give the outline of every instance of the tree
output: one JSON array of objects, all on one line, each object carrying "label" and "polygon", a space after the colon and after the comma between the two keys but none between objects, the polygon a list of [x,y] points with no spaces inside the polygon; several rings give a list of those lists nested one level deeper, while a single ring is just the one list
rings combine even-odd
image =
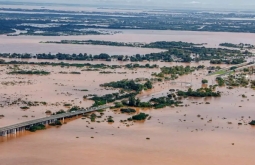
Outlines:
[{"label": "tree", "polygon": [[144,85],[147,89],[152,89],[153,86],[152,85],[151,81],[147,81]]},{"label": "tree", "polygon": [[133,95],[129,97],[129,106],[135,106],[136,104],[136,100],[134,95]]},{"label": "tree", "polygon": [[208,82],[208,80],[204,79],[202,80],[202,84],[207,84]]},{"label": "tree", "polygon": [[139,98],[137,98],[136,101],[136,106],[139,106],[141,102]]}]

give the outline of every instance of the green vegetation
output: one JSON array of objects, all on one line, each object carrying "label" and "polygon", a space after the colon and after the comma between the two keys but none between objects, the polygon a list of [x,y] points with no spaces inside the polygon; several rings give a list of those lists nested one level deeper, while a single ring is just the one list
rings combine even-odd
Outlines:
[{"label": "green vegetation", "polygon": [[165,106],[170,106],[174,105],[177,106],[183,102],[179,101],[175,101],[176,97],[175,96],[173,100],[172,94],[166,97],[152,98],[150,101],[146,102],[141,102],[139,98],[136,99],[134,95],[132,96],[130,96],[128,101],[124,100],[122,102],[123,105],[128,106],[134,107],[147,108],[153,108],[157,109],[167,107]]},{"label": "green vegetation", "polygon": [[70,74],[81,74],[81,72],[70,72]]},{"label": "green vegetation", "polygon": [[219,46],[221,46],[233,48],[237,48],[241,49],[245,48],[250,49],[254,49],[254,45],[241,43],[240,44],[226,43],[220,43]]},{"label": "green vegetation", "polygon": [[130,91],[131,90],[139,92],[143,90],[144,89],[152,89],[152,83],[149,81],[148,80],[145,84],[141,84],[137,83],[133,80],[130,80],[126,79],[124,80],[113,82],[103,84],[99,85],[102,87],[106,87],[119,88]]},{"label": "green vegetation", "polygon": [[17,71],[13,71],[8,73],[9,74],[21,74],[36,75],[49,75],[50,73],[51,72],[41,71],[37,71],[39,70],[34,71],[30,71],[21,70]]},{"label": "green vegetation", "polygon": [[99,86],[106,87],[121,88],[126,89],[124,90],[128,90],[141,91],[143,89],[143,85],[141,84],[136,84],[134,80],[129,80],[125,79],[127,80],[121,80],[121,81],[106,83]]},{"label": "green vegetation", "polygon": [[124,94],[116,93],[111,93],[113,94],[108,94],[101,96],[94,96],[91,98],[90,99],[96,102],[92,105],[94,106],[98,106],[106,104],[106,102],[109,103],[113,102],[117,100],[121,100],[127,98],[128,98],[133,95],[137,95],[139,93],[128,93]]},{"label": "green vegetation", "polygon": [[29,107],[25,106],[24,107],[20,107],[20,109],[24,110],[31,109]]},{"label": "green vegetation", "polygon": [[44,113],[46,114],[50,114],[53,113],[49,110],[48,110]]},{"label": "green vegetation", "polygon": [[137,111],[135,109],[129,108],[123,108],[119,110],[122,112],[120,113],[135,113]]},{"label": "green vegetation", "polygon": [[140,113],[140,114],[132,116],[132,120],[145,120],[149,115],[144,113]]},{"label": "green vegetation", "polygon": [[113,123],[114,121],[112,116],[109,116],[107,120],[108,123]]},{"label": "green vegetation", "polygon": [[78,106],[74,106],[72,107],[68,110],[69,112],[81,110],[79,109],[82,109]]},{"label": "green vegetation", "polygon": [[187,92],[183,91],[181,91],[181,90],[177,92],[177,95],[180,96],[189,97],[187,96],[196,97],[220,97],[221,95],[219,91],[217,92],[213,92],[213,89],[211,88],[202,88],[198,89],[195,91],[192,90],[194,89],[189,88]]},{"label": "green vegetation", "polygon": [[248,124],[255,126],[255,120],[253,120]]},{"label": "green vegetation", "polygon": [[128,105],[131,106],[138,106],[140,102],[139,98],[138,100],[136,100],[135,95],[131,95],[129,98],[129,102]]},{"label": "green vegetation", "polygon": [[229,57],[232,58],[227,60],[218,59],[214,59],[210,60],[210,63],[213,64],[240,64],[246,62],[245,57],[246,56],[237,55],[240,57],[236,58],[231,57],[233,58]]},{"label": "green vegetation", "polygon": [[[0,59],[0,64],[11,65],[9,64],[18,65],[34,65],[47,66],[51,66],[70,67],[75,67],[80,68],[87,67],[87,69],[83,69],[80,71],[101,71],[98,69],[114,69],[123,68],[132,69],[130,70],[137,68],[149,68],[153,69],[154,68],[158,68],[159,66],[155,64],[153,65],[148,64],[142,65],[138,64],[134,64],[118,65],[112,65],[100,64],[82,63],[67,63],[61,62],[57,63],[49,62],[35,62],[17,61],[11,61],[7,62],[4,60]],[[60,74],[68,74],[68,72],[65,72],[61,71]],[[9,58],[8,56],[4,56],[5,58]],[[0,54],[0,57],[2,57],[2,54]],[[119,74],[123,74],[123,71],[122,73]]]},{"label": "green vegetation", "polygon": [[95,113],[92,113],[90,116],[91,122],[95,122],[95,120],[97,117]]},{"label": "green vegetation", "polygon": [[120,102],[115,102],[114,104],[116,105],[113,107],[118,108],[124,107],[122,106],[124,105]]},{"label": "green vegetation", "polygon": [[58,120],[56,120],[56,121],[48,125],[53,126],[61,126],[63,124]]},{"label": "green vegetation", "polygon": [[178,78],[178,76],[180,76],[188,74],[194,72],[194,71],[200,69],[202,69],[206,66],[200,65],[197,67],[193,67],[187,66],[185,67],[181,66],[165,67],[160,68],[161,70],[162,71],[158,74],[152,74],[152,76],[160,77],[163,78],[165,76],[171,75],[170,79],[174,80]]},{"label": "green vegetation", "polygon": [[61,110],[57,111],[58,112],[51,114],[54,115],[66,113],[64,110]]},{"label": "green vegetation", "polygon": [[41,124],[39,124],[37,125],[31,126],[29,129],[29,131],[34,132],[38,131],[36,130],[41,130],[46,129],[45,125]]},{"label": "green vegetation", "polygon": [[229,86],[235,87],[236,85],[236,87],[239,86],[245,86],[249,85],[249,80],[246,79],[245,75],[239,74],[235,75],[230,75],[224,79],[225,84]]},{"label": "green vegetation", "polygon": [[200,82],[202,82],[202,84],[207,84],[208,82],[208,80],[204,79]]},{"label": "green vegetation", "polygon": [[216,80],[219,86],[224,86],[225,84],[225,80],[223,78],[219,77],[217,77]]},{"label": "green vegetation", "polygon": [[147,88],[148,89],[152,89],[153,87],[152,82],[151,81],[147,81],[144,85],[145,90]]},{"label": "green vegetation", "polygon": [[255,80],[251,80],[251,82],[250,80],[251,88],[253,88],[254,90],[255,86]]},{"label": "green vegetation", "polygon": [[227,71],[225,70],[219,70],[215,72],[212,74],[219,75],[223,75],[227,73]]},{"label": "green vegetation", "polygon": [[174,95],[170,95],[166,97],[152,98],[150,101],[151,105],[156,109],[164,108],[165,107],[174,105],[177,106],[180,104],[182,104],[182,102],[180,101],[176,101],[172,99],[172,96]]},{"label": "green vegetation", "polygon": [[134,47],[153,48],[165,49],[172,48],[189,48],[195,46],[200,46],[204,44],[198,44],[183,42],[179,41],[179,42],[174,41],[168,42],[170,41],[161,41],[153,42],[148,44],[135,42],[136,43],[130,43],[132,42],[127,43],[123,42],[102,41],[98,40],[62,40],[60,41],[52,41],[41,42],[39,43],[44,43],[67,44],[78,44],[94,45],[98,45],[115,46]]},{"label": "green vegetation", "polygon": [[[156,48],[165,49],[161,52],[157,53],[153,53],[141,55],[142,54],[136,54],[131,56],[117,55],[110,56],[109,54],[103,53],[96,55],[89,55],[85,53],[73,54],[68,54],[60,53],[54,54],[48,53],[50,54],[44,54],[46,53],[33,55],[32,54],[4,53],[0,54],[0,57],[7,58],[23,58],[30,59],[28,58],[47,59],[70,60],[89,61],[98,60],[113,61],[111,60],[125,61],[137,62],[148,61],[181,62],[186,62],[208,60],[213,64],[219,64],[223,63],[230,64],[239,64],[245,62],[246,57],[252,56],[252,53],[246,50],[246,51],[227,49],[217,48],[213,48],[201,47],[201,44],[188,43],[182,42],[174,42],[160,41],[147,44],[140,44],[134,43],[135,46],[150,48]],[[137,64],[130,64],[127,68],[131,67],[134,68],[138,67],[141,68],[143,67],[148,68],[158,67],[155,65],[150,66],[146,64],[145,66],[141,66]],[[108,41],[95,41],[98,42],[102,42],[106,44],[112,42]]]},{"label": "green vegetation", "polygon": [[86,89],[75,89],[73,90],[85,92],[90,91]]}]

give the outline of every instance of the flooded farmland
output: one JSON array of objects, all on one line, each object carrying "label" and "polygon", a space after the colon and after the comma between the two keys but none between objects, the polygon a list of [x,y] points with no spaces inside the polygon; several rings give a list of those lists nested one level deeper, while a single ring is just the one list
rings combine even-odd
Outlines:
[{"label": "flooded farmland", "polygon": [[[224,69],[235,65],[223,63],[212,64],[208,61],[196,61],[192,59],[190,63],[178,62],[165,62],[162,57],[158,61],[152,59],[141,62],[126,61],[115,58],[104,61],[96,59],[88,60],[67,60],[27,58],[6,58],[0,57],[0,128],[6,126],[54,115],[61,111],[73,113],[72,107],[87,108],[92,106],[97,102],[90,98],[116,93],[124,94],[134,90],[124,88],[102,87],[103,83],[117,82],[125,79],[132,80],[139,84],[150,81],[152,85],[151,89],[143,87],[141,91],[137,90],[136,99],[144,103],[156,98],[170,98],[172,91],[188,91],[189,87],[195,91],[201,88],[205,89],[209,88],[219,92],[222,97],[191,97],[185,96],[172,99],[181,103],[159,108],[151,106],[144,108],[137,106],[124,105],[135,110],[135,113],[122,113],[121,108],[113,107],[103,110],[64,119],[60,121],[62,125],[46,125],[46,129],[33,132],[29,129],[5,136],[0,136],[0,165],[44,165],[48,164],[61,165],[79,165],[83,164],[96,165],[108,164],[125,165],[236,165],[253,165],[255,161],[254,153],[255,149],[255,127],[249,124],[255,117],[254,109],[255,103],[255,87],[249,85],[231,87],[226,84],[219,86],[216,74],[208,75],[211,67]],[[179,41],[200,44],[210,48],[218,48],[220,43],[243,43],[255,45],[255,33],[205,32],[164,30],[130,30],[102,29],[112,35],[81,35],[59,36],[14,36],[0,35],[0,53],[50,53],[54,54],[59,53],[73,54],[84,53],[95,55],[102,53],[106,53],[110,55],[131,55],[165,52],[165,49],[114,46],[40,43],[50,41],[73,40],[96,40],[100,41],[149,43],[159,41]],[[174,66],[195,67],[194,71],[183,74],[175,73],[175,77],[170,77],[174,74],[160,75],[164,66],[169,68]],[[104,12],[114,11],[111,16],[116,16],[114,12],[140,13],[144,10],[126,10],[86,7],[87,12]],[[47,6],[46,9],[73,11],[83,11],[85,7]],[[45,9],[40,6],[3,5],[2,8]],[[245,75],[249,81],[255,83],[254,66],[246,69]],[[133,120],[133,115],[145,113],[149,116],[141,121]],[[17,11],[14,13],[27,14],[37,14],[43,11]],[[142,67],[126,67],[129,63],[142,65]],[[1,10],[0,14],[10,14],[15,12]],[[239,73],[232,70],[232,76],[237,79]],[[247,59],[247,63],[254,61],[252,55]],[[105,99],[105,104],[114,106],[114,102],[109,102]],[[129,100],[126,102],[131,102],[131,97],[117,101]],[[154,10],[146,13],[161,13]],[[63,13],[55,11],[50,14],[58,14]],[[46,61],[52,64],[38,64]],[[23,64],[26,62],[34,62],[34,64]],[[51,27],[46,23],[43,27]],[[120,67],[114,69],[113,64]],[[75,67],[67,64],[77,64]],[[96,115],[93,121],[91,115]],[[78,64],[87,64],[85,67]],[[201,84],[204,79],[207,83]],[[105,68],[99,65],[104,64]],[[229,21],[234,19],[229,17]],[[255,49],[250,49],[254,53]],[[149,67],[153,65],[157,67]]]},{"label": "flooded farmland", "polygon": [[138,42],[147,43],[159,41],[177,41],[190,42],[199,44],[203,43],[207,43],[206,47],[219,47],[219,43],[228,42],[237,44],[241,43],[254,44],[255,42],[255,34],[241,33],[233,33],[211,32],[191,32],[171,31],[149,30],[121,30],[122,33],[111,35],[97,35],[75,36],[56,36],[52,37],[48,36],[6,36],[0,35],[0,53],[48,53],[50,52],[54,54],[59,52],[62,53],[82,53],[95,54],[106,53],[112,55],[128,55],[143,54],[161,52],[165,50],[159,49],[142,48],[122,47],[101,46],[95,45],[72,45],[64,44],[66,45],[56,44],[43,44],[39,42],[69,40],[99,40],[117,42]]},{"label": "flooded farmland", "polygon": [[[54,127],[34,133],[25,132],[0,138],[0,160],[7,165],[13,165],[17,161],[22,165],[44,164],[50,162],[56,164],[80,164],[86,162],[94,162],[91,164],[106,164],[122,162],[121,164],[167,164],[171,163],[178,164],[238,164],[243,163],[251,165],[254,161],[253,153],[254,147],[255,128],[246,124],[254,117],[254,91],[244,88],[236,88],[230,91],[223,87],[217,89],[223,92],[222,98],[206,98],[196,99],[188,98],[183,101],[189,107],[179,107],[159,109],[137,109],[137,111],[149,114],[152,118],[143,122],[132,122],[125,124],[118,121],[124,120],[130,116],[109,109],[104,112],[104,116],[113,116],[115,123],[109,124],[102,119],[97,119],[98,122],[92,122],[88,119],[79,118],[73,119],[60,127]],[[64,68],[58,67],[21,65],[22,69],[41,69],[52,73],[44,76],[10,75],[6,74],[11,68],[1,65],[1,106],[1,113],[6,116],[0,120],[0,126],[28,120],[32,118],[38,118],[46,116],[45,111],[50,110],[54,112],[60,109],[67,109],[62,104],[69,103],[85,107],[91,106],[92,102],[88,100],[83,100],[82,96],[89,93],[101,95],[114,92],[98,87],[101,83],[120,80],[127,78],[151,77],[151,72],[159,72],[159,69],[117,70],[126,72],[126,74],[100,74],[96,72],[82,71],[82,68],[68,67]],[[167,81],[154,84],[155,88],[149,91],[142,92],[139,96],[142,100],[167,94],[170,88],[187,90],[185,85],[178,84],[174,85]],[[201,82],[207,71],[197,71],[190,75],[181,77],[178,81],[192,81],[193,87],[197,88],[201,87]],[[47,102],[47,105],[34,106],[27,110],[20,109],[20,105],[13,105],[7,104],[19,98],[29,101]],[[81,71],[79,75],[71,75],[63,76],[60,71],[64,72]],[[88,89],[85,93],[74,89]],[[23,83],[5,84],[8,82],[25,82]],[[248,97],[244,99],[240,95],[244,93]],[[209,85],[216,82],[209,81]],[[21,148],[26,148],[25,152]],[[7,154],[11,152],[13,155]]]}]

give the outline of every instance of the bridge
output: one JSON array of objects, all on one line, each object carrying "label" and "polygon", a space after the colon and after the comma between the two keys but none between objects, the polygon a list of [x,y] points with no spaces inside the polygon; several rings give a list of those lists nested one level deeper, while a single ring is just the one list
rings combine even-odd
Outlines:
[{"label": "bridge", "polygon": [[53,123],[58,120],[63,120],[63,122],[65,118],[68,118],[80,115],[91,112],[108,108],[111,106],[105,105],[104,106],[94,107],[86,109],[84,109],[72,112],[65,113],[54,115],[47,117],[37,119],[11,125],[3,127],[0,127],[0,136],[6,136],[9,134],[15,134],[20,131],[23,131],[31,127],[32,126],[40,124],[44,124],[45,125]]}]

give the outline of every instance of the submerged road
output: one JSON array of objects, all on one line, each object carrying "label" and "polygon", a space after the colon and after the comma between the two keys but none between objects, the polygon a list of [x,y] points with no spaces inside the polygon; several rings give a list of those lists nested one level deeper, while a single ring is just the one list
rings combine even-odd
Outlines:
[{"label": "submerged road", "polygon": [[0,127],[0,136],[6,136],[9,134],[16,134],[16,132],[21,131],[23,131],[30,127],[34,125],[41,124],[49,124],[53,123],[57,120],[59,120],[75,116],[91,112],[108,108],[110,108],[111,107],[107,105],[103,105],[105,106],[94,107],[86,109],[84,109],[77,111],[60,114],[54,115],[47,117],[36,119],[19,123],[16,124],[3,127]]}]

